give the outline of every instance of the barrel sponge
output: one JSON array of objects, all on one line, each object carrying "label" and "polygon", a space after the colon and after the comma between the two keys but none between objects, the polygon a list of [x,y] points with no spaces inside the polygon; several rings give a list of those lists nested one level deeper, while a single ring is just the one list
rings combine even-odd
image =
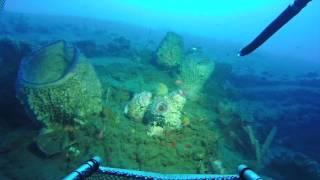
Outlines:
[{"label": "barrel sponge", "polygon": [[157,50],[156,55],[156,61],[158,65],[168,68],[171,68],[176,66],[180,64],[184,56],[184,45],[182,37],[177,34],[172,32],[168,32],[162,40]]},{"label": "barrel sponge", "polygon": [[192,100],[197,100],[198,97],[204,85],[214,70],[215,66],[214,61],[213,61],[206,57],[200,54],[194,54],[186,56],[180,67],[180,73],[178,78],[182,81],[181,88],[187,95],[188,98]]},{"label": "barrel sponge", "polygon": [[75,47],[68,47],[64,41],[58,41],[42,48],[28,57],[23,59],[21,63],[17,80],[17,95],[27,111],[32,117],[36,121],[45,126],[49,126],[58,123],[65,124],[86,123],[86,116],[98,113],[102,110],[102,87],[93,67],[87,60]]},{"label": "barrel sponge", "polygon": [[179,129],[181,126],[181,112],[184,105],[186,101],[180,91],[176,91],[171,93],[166,96],[160,96],[155,98],[149,106],[146,118],[150,124],[158,126],[169,129]]},{"label": "barrel sponge", "polygon": [[158,96],[164,96],[168,94],[168,88],[166,84],[160,82],[158,83],[153,84],[153,88],[152,89],[155,95]]},{"label": "barrel sponge", "polygon": [[131,119],[137,121],[142,121],[143,118],[146,111],[148,107],[151,102],[152,95],[151,92],[143,91],[143,92],[136,94],[135,94],[133,98],[125,107],[124,113]]}]

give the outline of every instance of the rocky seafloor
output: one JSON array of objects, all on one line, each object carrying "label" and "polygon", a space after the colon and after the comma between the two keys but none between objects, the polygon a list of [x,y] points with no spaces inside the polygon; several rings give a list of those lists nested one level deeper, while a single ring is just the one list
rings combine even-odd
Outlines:
[{"label": "rocky seafloor", "polygon": [[[0,80],[1,84],[0,95],[0,139],[0,153],[1,179],[56,179],[62,177],[84,161],[95,155],[101,156],[105,166],[169,173],[236,173],[237,164],[247,164],[267,178],[274,179],[318,179],[320,174],[317,138],[319,134],[315,125],[320,116],[319,102],[320,96],[320,84],[319,69],[313,69],[307,72],[301,71],[285,74],[280,70],[276,72],[252,63],[233,63],[228,51],[233,51],[234,45],[227,49],[223,54],[221,49],[211,50],[205,40],[181,35],[185,41],[184,53],[192,53],[194,47],[208,56],[215,64],[214,70],[207,79],[196,99],[187,98],[180,116],[181,123],[180,128],[161,131],[160,135],[150,134],[150,124],[140,121],[135,121],[124,113],[125,107],[136,94],[146,91],[159,96],[187,87],[178,77],[179,69],[160,66],[155,62],[155,55],[166,32],[152,30],[114,22],[98,21],[90,19],[64,18],[63,22],[54,17],[39,17],[34,15],[14,14],[5,14],[1,20],[0,61]],[[102,94],[102,108],[101,112],[87,116],[85,124],[55,126],[56,134],[38,137],[42,127],[25,113],[24,108],[16,97],[16,80],[21,59],[28,56],[33,51],[49,43],[61,39],[77,47],[93,66],[101,84]],[[41,150],[38,145],[40,141],[42,145],[50,144]],[[263,62],[268,61],[268,55]]]}]

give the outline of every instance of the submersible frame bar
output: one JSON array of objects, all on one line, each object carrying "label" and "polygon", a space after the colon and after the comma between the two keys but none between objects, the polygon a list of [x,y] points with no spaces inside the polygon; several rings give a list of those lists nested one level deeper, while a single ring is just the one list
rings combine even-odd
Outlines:
[{"label": "submersible frame bar", "polygon": [[254,40],[245,47],[239,51],[238,56],[244,56],[251,53],[252,52],[260,46],[274,34],[283,26],[288,22],[304,8],[311,0],[295,0],[293,4],[288,6],[280,15],[263,30]]},{"label": "submersible frame bar", "polygon": [[98,174],[99,176],[103,176],[116,178],[118,177],[122,179],[139,179],[152,180],[156,179],[167,180],[262,180],[262,178],[256,174],[253,170],[244,165],[240,165],[238,168],[239,173],[234,175],[205,174],[164,174],[151,172],[124,169],[105,167],[100,165],[102,161],[100,157],[95,156],[79,167],[70,173],[70,174],[63,178],[63,180],[79,180],[89,178],[94,174]]}]

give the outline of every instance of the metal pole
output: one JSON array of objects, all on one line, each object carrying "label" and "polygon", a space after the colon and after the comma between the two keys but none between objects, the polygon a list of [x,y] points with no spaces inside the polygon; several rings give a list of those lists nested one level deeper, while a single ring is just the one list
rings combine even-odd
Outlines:
[{"label": "metal pole", "polygon": [[267,40],[283,26],[288,22],[304,8],[311,0],[295,0],[293,4],[288,6],[280,15],[263,30],[256,38],[239,52],[238,56],[244,56],[251,53],[252,52],[260,46]]}]

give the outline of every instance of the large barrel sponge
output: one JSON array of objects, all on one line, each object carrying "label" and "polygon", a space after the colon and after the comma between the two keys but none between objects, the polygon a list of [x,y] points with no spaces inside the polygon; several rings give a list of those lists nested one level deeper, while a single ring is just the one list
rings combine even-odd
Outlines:
[{"label": "large barrel sponge", "polygon": [[156,60],[157,64],[166,68],[171,68],[176,66],[180,64],[183,58],[184,54],[184,45],[182,37],[177,34],[172,32],[168,32],[163,39],[160,44],[157,50],[156,55]]},{"label": "large barrel sponge", "polygon": [[187,56],[186,57],[180,67],[180,73],[178,78],[182,81],[181,87],[180,87],[186,94],[189,99],[190,100],[195,101],[198,99],[202,89],[204,85],[209,78],[210,76],[213,72],[215,68],[215,64],[214,61],[206,57],[201,54],[192,54]]},{"label": "large barrel sponge", "polygon": [[100,82],[92,66],[83,55],[81,55],[77,48],[67,46],[67,44],[63,41],[58,41],[42,48],[30,56],[23,59],[21,63],[17,80],[17,95],[29,114],[35,120],[48,127],[53,124],[69,124],[86,123],[85,117],[92,114],[99,113],[102,109],[102,90]]}]

